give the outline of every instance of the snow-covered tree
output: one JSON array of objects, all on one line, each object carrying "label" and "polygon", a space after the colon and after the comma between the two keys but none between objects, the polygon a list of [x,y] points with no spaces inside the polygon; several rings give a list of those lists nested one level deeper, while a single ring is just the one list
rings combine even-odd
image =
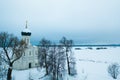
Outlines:
[{"label": "snow-covered tree", "polygon": [[9,34],[6,32],[1,32],[0,35],[0,47],[2,48],[1,51],[3,51],[5,57],[3,57],[3,61],[4,59],[6,61],[8,66],[10,67],[8,67],[7,76],[7,80],[11,80],[12,69],[13,65],[14,62],[21,58],[23,52],[25,48],[25,42],[20,40],[15,36],[11,34]]},{"label": "snow-covered tree", "polygon": [[75,68],[75,61],[73,57],[73,55],[71,51],[73,43],[73,41],[72,40],[68,40],[64,37],[60,40],[60,44],[56,45],[57,44],[52,44],[51,41],[47,40],[43,38],[40,42],[39,46],[39,50],[38,54],[39,52],[38,58],[40,66],[41,67],[45,67],[46,71],[46,75],[52,74],[53,80],[58,80],[59,78],[60,76],[61,78],[63,74],[64,76],[63,72],[65,71],[66,61],[67,63],[68,72],[69,76],[70,74],[72,75],[76,73]]},{"label": "snow-covered tree", "polygon": [[48,57],[49,49],[51,45],[51,42],[48,40],[44,38],[42,39],[41,40],[39,44],[38,57],[39,63],[41,68],[42,67],[44,66],[46,70],[46,75],[50,74],[49,73],[48,69],[49,65],[48,67],[48,60],[49,62]]},{"label": "snow-covered tree", "polygon": [[67,62],[68,74],[71,75],[71,71],[70,64],[70,62],[71,64],[70,59],[72,56],[71,50],[73,45],[73,40],[69,40],[65,37],[63,37],[60,41],[61,45],[64,47],[66,55]]},{"label": "snow-covered tree", "polygon": [[64,50],[62,46],[60,45],[53,45],[51,48],[51,49],[49,53],[49,71],[53,73],[52,74],[53,80],[59,80],[60,77],[62,77],[61,74],[62,76],[65,70],[65,62],[66,58]]},{"label": "snow-covered tree", "polygon": [[7,69],[7,65],[6,62],[2,59],[4,59],[4,56],[3,51],[0,51],[0,80],[5,80],[6,78],[7,70],[6,67]]}]

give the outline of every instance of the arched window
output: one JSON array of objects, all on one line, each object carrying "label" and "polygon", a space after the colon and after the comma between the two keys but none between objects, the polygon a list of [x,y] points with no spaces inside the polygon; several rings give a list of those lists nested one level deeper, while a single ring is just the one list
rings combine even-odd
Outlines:
[{"label": "arched window", "polygon": [[31,55],[31,51],[29,51],[29,55]]},{"label": "arched window", "polygon": [[29,39],[27,39],[27,43],[29,43]]}]

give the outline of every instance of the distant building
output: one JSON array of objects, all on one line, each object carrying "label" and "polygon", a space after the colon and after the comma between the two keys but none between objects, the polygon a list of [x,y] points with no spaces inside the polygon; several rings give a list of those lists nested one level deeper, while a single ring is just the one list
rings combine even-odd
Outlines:
[{"label": "distant building", "polygon": [[31,32],[28,28],[27,25],[27,21],[26,23],[26,27],[25,28],[21,33],[22,37],[22,41],[23,39],[26,43],[27,44],[26,49],[21,58],[15,62],[14,61],[13,68],[16,69],[20,70],[32,68],[34,67],[37,67],[38,65],[38,58],[37,60],[38,56],[38,47],[37,46],[33,46],[30,42]]}]

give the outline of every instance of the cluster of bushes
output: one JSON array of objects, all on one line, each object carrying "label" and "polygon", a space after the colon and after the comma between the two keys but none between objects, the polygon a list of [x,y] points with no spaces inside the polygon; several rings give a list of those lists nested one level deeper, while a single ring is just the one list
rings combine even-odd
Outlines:
[{"label": "cluster of bushes", "polygon": [[99,47],[95,49],[97,50],[104,49],[108,49],[105,47],[101,47],[99,48]]}]

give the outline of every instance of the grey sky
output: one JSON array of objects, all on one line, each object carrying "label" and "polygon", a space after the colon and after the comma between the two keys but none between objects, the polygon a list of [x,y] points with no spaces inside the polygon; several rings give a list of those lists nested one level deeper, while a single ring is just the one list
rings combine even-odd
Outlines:
[{"label": "grey sky", "polygon": [[0,31],[7,31],[16,35],[20,36],[20,32],[24,29],[26,19],[27,21],[28,19],[28,26],[29,28],[32,32],[32,40],[34,41],[36,40],[37,41],[41,39],[43,37],[54,40],[58,40],[63,36],[67,36],[65,37],[71,38],[78,42],[91,42],[116,43],[120,43],[120,0],[0,0]]}]

